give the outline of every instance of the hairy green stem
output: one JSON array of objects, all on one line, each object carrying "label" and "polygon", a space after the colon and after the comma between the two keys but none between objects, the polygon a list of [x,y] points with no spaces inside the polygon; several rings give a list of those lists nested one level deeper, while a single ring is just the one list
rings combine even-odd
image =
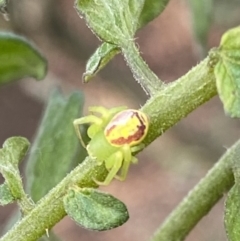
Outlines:
[{"label": "hairy green stem", "polygon": [[[146,145],[150,144],[155,139],[165,131],[176,123],[182,118],[186,116],[193,110],[217,94],[216,89],[214,76],[211,68],[208,64],[208,58],[187,74],[175,82],[162,89],[162,91],[150,99],[142,109],[150,118],[150,130],[145,142]],[[84,162],[78,166],[61,182],[44,197],[39,202],[33,210],[10,230],[0,241],[34,241],[39,237],[44,234],[45,230],[50,228],[64,217],[66,214],[64,210],[62,198],[70,186],[77,185],[84,187],[93,187],[92,176],[98,180],[104,180],[107,174],[107,172],[103,166],[97,166],[97,162],[87,157]]]},{"label": "hairy green stem", "polygon": [[31,198],[27,196],[27,195],[24,190],[22,180],[20,175],[19,172],[16,172],[14,178],[11,179],[11,183],[10,181],[8,181],[8,185],[14,197],[17,197],[17,201],[20,208],[20,210],[23,216],[27,215],[34,207],[35,205]]},{"label": "hairy green stem", "polygon": [[185,75],[179,79],[168,85],[160,91],[156,95],[149,99],[147,103],[142,107],[142,111],[148,114],[150,121],[151,125],[146,138],[144,141],[147,146],[150,143],[154,140],[164,132],[175,124],[181,119],[185,117],[195,109],[202,104],[217,94],[215,79],[212,67],[209,66],[209,58],[207,58],[191,70]]},{"label": "hairy green stem", "polygon": [[[152,241],[180,241],[184,240],[187,235],[204,215],[206,215],[219,199],[233,186],[234,182],[234,178],[232,170],[232,166],[233,160],[237,156],[234,154],[239,154],[235,151],[240,149],[240,140],[234,146],[230,148],[207,174],[195,187],[188,195],[178,206],[165,221],[162,225],[156,232],[151,240]],[[239,155],[237,157],[239,160]]]},{"label": "hairy green stem", "polygon": [[18,205],[23,216],[24,216],[30,213],[35,206],[34,202],[33,201],[30,197],[27,196],[25,192],[23,192],[21,197],[22,198],[18,200]]},{"label": "hairy green stem", "polygon": [[99,180],[103,180],[102,178],[106,176],[107,172],[104,166],[97,166],[96,161],[86,157],[86,161],[79,165],[64,179],[53,189],[43,198],[37,203],[35,208],[26,216],[9,231],[6,235],[1,238],[1,241],[35,241],[45,233],[46,229],[50,229],[66,215],[63,205],[63,197],[66,193],[69,187],[76,185],[79,185],[83,187],[96,187],[96,185],[91,178],[94,177]]},{"label": "hairy green stem", "polygon": [[121,48],[122,52],[123,55],[135,78],[142,87],[146,93],[147,94],[151,96],[153,96],[157,93],[163,88],[164,84],[149,68],[145,61],[142,58],[134,42],[130,41],[129,41],[127,45]]}]

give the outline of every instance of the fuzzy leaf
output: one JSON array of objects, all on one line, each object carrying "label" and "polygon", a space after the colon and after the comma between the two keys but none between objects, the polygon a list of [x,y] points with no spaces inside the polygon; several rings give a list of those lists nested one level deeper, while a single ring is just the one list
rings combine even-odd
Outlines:
[{"label": "fuzzy leaf", "polygon": [[213,0],[206,0],[196,1],[188,0],[189,5],[192,12],[193,28],[197,41],[204,47],[206,47],[208,35],[211,24],[213,12],[212,13],[213,7]]},{"label": "fuzzy leaf", "polygon": [[[25,156],[30,144],[28,140],[26,138],[22,137],[11,137],[6,140],[3,145],[4,156],[2,161],[6,163],[10,163],[16,167],[17,167],[19,163],[23,158]],[[1,159],[0,161],[1,163]]]},{"label": "fuzzy leaf", "polygon": [[81,116],[83,105],[83,95],[79,92],[75,92],[65,99],[59,91],[55,91],[51,96],[42,119],[38,132],[31,149],[26,168],[26,176],[28,179],[27,186],[28,194],[29,192],[35,202],[45,195],[48,191],[61,181],[77,162],[79,162],[84,159],[86,155],[86,151],[81,145],[75,133],[73,126],[73,120]]},{"label": "fuzzy leaf", "polygon": [[121,0],[123,1],[115,0],[107,0],[109,1],[101,0],[76,0],[75,6],[77,10],[81,17],[84,17],[88,25],[93,31],[96,35],[100,37],[103,41],[114,44],[120,46],[126,44],[133,39],[135,33],[138,28],[138,18],[141,12],[144,0]]},{"label": "fuzzy leaf", "polygon": [[3,148],[1,149],[0,150],[0,165],[2,166],[6,166],[6,168],[18,168],[18,165],[19,163],[23,158],[25,156],[30,144],[28,140],[26,138],[22,137],[10,137],[12,138],[8,138],[3,144]]},{"label": "fuzzy leaf", "polygon": [[143,27],[144,26],[162,13],[169,1],[170,0],[145,0],[144,3],[138,22],[139,22],[139,28]]},{"label": "fuzzy leaf", "polygon": [[2,174],[5,180],[5,182],[15,199],[21,198],[23,185],[22,187],[22,181],[19,173],[18,164],[26,153],[28,149],[29,145],[29,143],[27,139],[22,137],[11,137],[4,142],[3,147],[0,151],[0,171]]},{"label": "fuzzy leaf", "polygon": [[6,184],[2,184],[1,186],[0,184],[0,205],[4,206],[5,205],[12,203],[14,200],[14,198],[11,193],[7,185]]},{"label": "fuzzy leaf", "polygon": [[117,54],[120,52],[120,49],[115,45],[108,43],[105,42],[100,46],[90,58],[87,63],[86,68],[86,70],[83,76],[83,82],[86,83],[93,77],[103,68],[104,68],[107,63]]},{"label": "fuzzy leaf", "polygon": [[[125,4],[128,4],[131,18],[135,20],[131,22],[135,24],[133,30],[134,35],[137,29],[141,28],[160,14],[165,8],[169,0],[161,0],[163,1],[155,0],[134,0],[129,1],[125,1]],[[97,48],[97,49],[88,61],[86,66],[86,70],[83,76],[83,82],[86,83],[93,77],[103,68],[104,68],[111,59],[120,52],[120,48],[116,44],[104,42],[101,46]],[[76,8],[80,13],[85,11],[77,5],[83,1],[79,1],[79,3],[76,3]],[[95,18],[94,14],[89,16],[89,21],[92,22],[92,17]],[[124,1],[118,1],[119,5],[123,4]],[[118,7],[115,11],[122,8]],[[107,19],[103,18],[104,20],[109,22]],[[116,18],[115,21],[119,21]],[[90,28],[91,26],[90,22],[89,24]],[[95,34],[98,34],[97,30]],[[109,4],[109,3],[105,5],[107,6]],[[112,29],[109,27],[110,31]],[[90,2],[92,1],[88,1],[88,3]],[[93,7],[93,0],[92,5]]]},{"label": "fuzzy leaf", "polygon": [[38,80],[42,79],[45,77],[47,69],[47,64],[45,58],[37,51],[35,47],[31,44],[24,38],[14,34],[10,33],[0,33],[0,84],[2,84],[28,76],[36,78]]},{"label": "fuzzy leaf", "polygon": [[240,37],[239,39],[240,31],[240,26],[237,27],[229,30],[222,36],[220,46],[220,48],[223,52],[224,49],[225,51],[229,50],[233,52],[235,52],[231,50],[237,50],[237,52],[240,51]]},{"label": "fuzzy leaf", "polygon": [[215,73],[217,87],[220,98],[223,103],[225,111],[228,114],[232,117],[236,117],[240,118],[240,27],[232,29],[225,33],[222,38],[219,50],[220,59],[214,69],[214,75]]},{"label": "fuzzy leaf", "polygon": [[79,188],[70,190],[64,198],[64,206],[65,210],[70,217],[81,226],[87,229],[94,230],[102,231],[111,229],[120,226],[126,222],[129,217],[127,209],[124,203],[117,199],[111,195],[92,188],[85,188],[81,189]]}]

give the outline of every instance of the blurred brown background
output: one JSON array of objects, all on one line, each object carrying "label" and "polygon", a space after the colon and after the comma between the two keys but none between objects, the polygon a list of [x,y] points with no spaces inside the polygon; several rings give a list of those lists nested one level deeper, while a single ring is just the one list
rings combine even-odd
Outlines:
[{"label": "blurred brown background", "polygon": [[[36,82],[32,79],[26,79],[0,88],[0,143],[10,136],[20,135],[25,136],[32,140],[49,93],[53,87],[60,86],[65,93],[78,89],[84,91],[86,102],[85,107],[92,105],[103,105],[107,107],[126,104],[130,107],[137,108],[144,104],[147,98],[145,94],[134,80],[122,57],[118,56],[88,84],[82,85],[81,78],[87,60],[100,43],[79,17],[73,7],[74,0],[20,0],[10,2],[10,15],[11,21],[7,22],[0,16],[0,30],[12,30],[28,37],[35,42],[49,61],[49,74],[44,81]],[[238,139],[240,125],[238,120],[233,120],[225,116],[219,99],[216,97],[209,102],[199,108],[158,139],[139,155],[140,163],[131,167],[127,180],[123,183],[115,182],[105,189],[125,202],[128,207],[131,219],[121,227],[107,232],[93,232],[85,230],[75,225],[70,219],[66,218],[59,223],[54,229],[59,236],[68,241],[87,240],[103,241],[118,240],[130,241],[135,240],[141,241],[148,240],[159,225],[170,212],[218,159],[224,151]],[[199,47],[194,38],[192,27],[191,14],[185,0],[171,0],[163,14],[137,33],[137,40],[143,57],[155,73],[166,82],[175,80],[185,73],[200,61]],[[220,0],[216,3],[212,26],[209,32],[208,41],[208,48],[218,45],[222,33],[232,26],[240,25],[240,1],[233,0],[229,3]],[[186,241],[210,241],[215,240],[222,241],[226,240],[223,225],[223,199],[196,227],[188,237]],[[4,223],[12,210],[14,206],[8,206],[0,209],[0,222]]]}]

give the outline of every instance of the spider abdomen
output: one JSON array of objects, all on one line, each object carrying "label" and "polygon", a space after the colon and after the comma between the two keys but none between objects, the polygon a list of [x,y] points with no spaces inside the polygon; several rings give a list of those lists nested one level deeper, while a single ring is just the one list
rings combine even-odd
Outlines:
[{"label": "spider abdomen", "polygon": [[105,128],[104,133],[109,143],[114,146],[122,146],[126,144],[133,146],[139,144],[145,137],[148,131],[148,119],[146,115],[142,112],[137,110],[132,109],[128,109],[120,112],[115,115]]}]

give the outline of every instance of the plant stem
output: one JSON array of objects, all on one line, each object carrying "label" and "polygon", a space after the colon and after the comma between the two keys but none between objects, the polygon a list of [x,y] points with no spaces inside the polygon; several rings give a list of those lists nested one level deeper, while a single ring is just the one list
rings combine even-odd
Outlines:
[{"label": "plant stem", "polygon": [[26,194],[24,190],[22,180],[20,175],[19,170],[12,169],[12,171],[10,172],[3,172],[2,174],[4,177],[9,189],[11,192],[13,196],[17,201],[20,208],[20,210],[23,215],[27,215],[34,207],[34,203]]},{"label": "plant stem", "polygon": [[1,241],[35,241],[45,233],[46,229],[50,229],[66,215],[63,204],[63,197],[66,193],[69,187],[76,185],[84,187],[96,187],[96,185],[91,178],[93,177],[99,180],[104,180],[104,177],[108,174],[104,166],[97,166],[97,161],[87,158],[83,163],[79,165],[64,179],[53,189],[43,198],[37,203],[35,208],[26,216],[9,231],[6,235],[1,238]]},{"label": "plant stem", "polygon": [[23,192],[20,200],[18,200],[18,205],[20,209],[22,215],[24,216],[30,213],[35,206],[35,205],[31,198],[27,196],[25,192]]},{"label": "plant stem", "polygon": [[207,174],[195,187],[188,195],[178,206],[165,221],[162,225],[156,232],[151,240],[152,241],[182,241],[198,222],[202,217],[206,215],[219,199],[222,198],[223,194],[229,190],[233,186],[234,182],[234,178],[232,170],[232,165],[233,159],[240,159],[240,157],[236,151],[240,149],[240,139],[234,146],[229,149]]},{"label": "plant stem", "polygon": [[[214,76],[211,69],[208,64],[208,58],[184,76],[172,84],[169,85],[156,95],[150,99],[142,109],[150,118],[150,123],[151,123],[148,136],[146,138],[145,144],[148,145],[161,134],[176,123],[182,118],[186,116],[193,110],[217,94],[216,89]],[[98,166],[96,161],[87,158],[84,162],[78,166],[61,182],[44,197],[39,202],[33,210],[10,230],[0,241],[34,241],[43,235],[46,229],[50,229],[52,227],[66,215],[64,210],[62,198],[70,186],[78,185],[82,187],[90,187],[94,185],[92,179],[93,177],[100,181],[105,179],[107,172],[103,166]],[[221,168],[222,173],[226,171]]]},{"label": "plant stem", "polygon": [[19,196],[18,197],[17,201],[20,208],[20,210],[23,216],[27,215],[34,207],[35,205],[33,201],[27,195],[24,190],[22,180],[19,171],[15,171],[15,176],[11,178],[11,183],[9,179],[8,184],[8,185],[11,191],[15,197]]},{"label": "plant stem", "polygon": [[191,70],[185,75],[170,84],[166,85],[166,87],[160,91],[156,95],[149,99],[145,105],[140,109],[144,112],[149,116],[151,125],[146,138],[143,142],[147,145],[155,139],[162,134],[168,129],[174,125],[181,119],[185,117],[195,109],[199,106],[207,101],[217,94],[215,79],[212,67],[209,66],[209,58],[207,58]]},{"label": "plant stem", "polygon": [[128,43],[123,47],[121,47],[122,53],[135,78],[142,87],[146,93],[147,94],[151,96],[153,96],[157,93],[163,88],[164,84],[149,68],[145,61],[142,58],[134,42],[132,41],[128,41]]}]

